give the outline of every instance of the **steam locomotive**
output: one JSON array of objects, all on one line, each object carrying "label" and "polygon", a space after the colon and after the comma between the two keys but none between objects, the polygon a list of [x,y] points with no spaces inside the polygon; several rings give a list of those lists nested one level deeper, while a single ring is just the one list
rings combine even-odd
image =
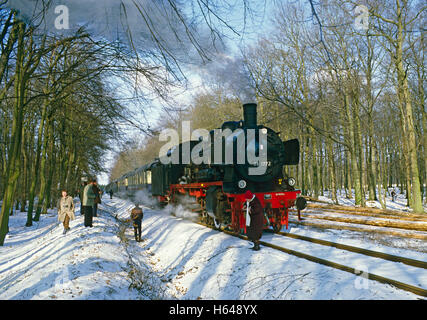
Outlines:
[{"label": "steam locomotive", "polygon": [[300,211],[306,207],[306,200],[300,196],[301,192],[295,188],[295,178],[284,176],[283,165],[297,165],[299,161],[299,141],[294,139],[283,142],[275,131],[257,123],[257,105],[253,103],[243,104],[244,119],[239,121],[228,121],[223,123],[221,127],[210,131],[204,139],[186,141],[169,149],[166,155],[157,158],[152,162],[124,175],[106,186],[106,191],[133,193],[142,189],[147,191],[162,204],[178,203],[185,197],[193,199],[193,211],[199,211],[201,221],[218,228],[225,227],[237,232],[246,233],[245,217],[243,206],[245,202],[244,193],[248,190],[252,191],[260,201],[264,209],[265,228],[272,227],[275,232],[279,232],[284,224],[288,229],[288,210],[296,205],[300,219]]}]

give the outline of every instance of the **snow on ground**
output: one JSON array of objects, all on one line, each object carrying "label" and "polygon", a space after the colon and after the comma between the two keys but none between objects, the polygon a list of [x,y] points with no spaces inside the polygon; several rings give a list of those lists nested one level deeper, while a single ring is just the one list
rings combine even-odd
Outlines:
[{"label": "snow on ground", "polygon": [[[427,241],[408,237],[411,235],[425,236],[427,232],[410,230],[363,225],[352,223],[323,220],[320,221],[317,219],[305,217],[303,213],[303,223],[308,222],[306,223],[314,222],[314,226],[306,225],[308,226],[300,225],[297,228],[293,227],[291,232],[297,232],[294,230],[306,230],[308,237],[311,233],[317,235],[312,237],[318,237],[317,234],[326,234],[332,237],[330,241],[341,242],[347,238],[356,240],[361,244],[357,245],[363,248],[366,244],[370,245],[374,244],[383,246],[407,249],[417,251],[417,254],[422,253],[427,253]],[[290,225],[293,225],[293,222],[298,225],[298,219],[290,217]],[[387,233],[396,230],[401,236],[392,236]],[[344,228],[353,228],[353,230],[347,230]]]},{"label": "snow on ground", "polygon": [[[344,250],[339,250],[322,245],[272,234],[263,236],[265,241],[311,255],[321,258],[329,260],[336,263],[345,265],[360,270],[382,276],[425,289],[427,290],[427,270],[405,265],[406,264],[392,262],[377,258],[368,258],[364,255]],[[401,252],[405,250],[400,250],[399,255],[408,257],[408,255],[417,260],[427,261],[427,254],[410,254],[406,252]],[[377,251],[385,251],[381,249]],[[357,247],[364,247],[359,245]],[[392,250],[385,250],[390,252]]]},{"label": "snow on ground", "polygon": [[138,291],[128,289],[130,282],[127,277],[127,260],[120,243],[120,239],[116,235],[116,226],[112,217],[101,211],[99,218],[94,218],[94,228],[84,228],[83,219],[78,208],[76,212],[76,220],[70,222],[71,229],[66,235],[62,235],[63,227],[57,220],[56,210],[41,216],[40,222],[33,222],[33,227],[25,227],[26,213],[18,213],[10,217],[10,231],[6,238],[4,246],[0,248],[0,299],[134,299],[139,297]]},{"label": "snow on ground", "polygon": [[339,212],[314,208],[308,208],[301,212],[306,216],[309,215],[317,217],[340,218],[352,219],[352,221],[357,222],[372,222],[387,223],[391,224],[395,223],[399,223],[411,225],[411,224],[417,228],[423,228],[427,230],[427,216],[422,220],[411,220],[407,218],[395,216],[379,217],[373,215],[369,215],[369,213],[362,215],[355,214],[351,212]]},{"label": "snow on ground", "polygon": [[[71,231],[62,236],[62,225],[57,222],[55,211],[42,216],[40,222],[29,228],[24,227],[27,213],[18,213],[10,218],[10,231],[0,252],[0,299],[320,299],[417,299],[419,296],[365,278],[363,273],[353,274],[337,270],[265,247],[257,252],[250,250],[251,243],[198,225],[191,221],[192,215],[180,214],[171,207],[161,210],[145,208],[142,229],[143,242],[138,243],[133,240],[133,230],[128,223],[119,222],[116,218],[127,219],[133,205],[130,201],[117,198],[111,200],[104,196],[99,217],[94,219],[94,228],[83,228],[83,217],[77,212],[77,219],[71,222]],[[389,276],[396,276],[411,283],[425,287],[425,273],[402,267],[399,263],[366,262],[360,255],[347,255],[340,250],[310,246],[274,235],[265,233],[262,239],[289,246],[293,246],[312,254],[320,254],[325,258],[367,267],[369,272],[385,272]],[[402,255],[426,261],[426,255],[408,250],[389,248],[368,242],[363,245],[367,248]],[[340,232],[319,234],[327,240],[339,242],[345,238]],[[315,237],[308,229],[293,226],[290,232]],[[363,240],[345,239],[346,243],[359,246]]]},{"label": "snow on ground", "polygon": [[[405,194],[401,192],[399,188],[395,187],[395,191],[397,192],[396,201],[393,203],[392,198],[389,194],[393,188],[389,188],[388,193],[386,196],[386,209],[390,210],[405,211],[410,212],[413,210],[407,206],[407,200]],[[350,206],[355,206],[354,189],[352,191],[352,198],[350,199],[346,198],[344,190],[340,190],[337,194],[337,198],[339,205]],[[319,200],[327,202],[333,204],[330,193],[328,191],[324,191],[324,196],[319,196]],[[377,208],[381,208],[381,205],[379,201],[367,201],[367,206]],[[424,202],[424,211],[427,211],[427,206]],[[366,195],[366,199],[369,197]]]},{"label": "snow on ground", "polygon": [[[324,227],[297,225],[298,219],[292,216],[290,217],[291,233],[346,244],[377,251],[385,252],[391,254],[404,256],[409,258],[416,259],[421,255],[427,262],[426,252],[427,254],[427,241],[420,239],[407,237],[391,236],[386,233],[382,234],[382,231],[386,232],[392,230],[399,230],[399,234],[418,235],[425,235],[426,232],[401,229],[397,229],[348,223],[324,220],[320,222]],[[303,222],[312,222],[319,224],[319,220],[305,217],[303,213]],[[355,230],[345,230],[344,227],[353,227]],[[281,230],[287,232],[285,228]]]}]

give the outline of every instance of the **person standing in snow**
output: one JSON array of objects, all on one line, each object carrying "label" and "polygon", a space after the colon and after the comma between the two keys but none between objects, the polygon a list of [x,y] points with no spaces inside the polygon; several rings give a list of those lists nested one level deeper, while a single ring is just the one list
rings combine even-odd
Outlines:
[{"label": "person standing in snow", "polygon": [[70,220],[74,220],[75,218],[74,211],[75,207],[74,205],[73,198],[72,197],[67,195],[67,191],[66,190],[62,190],[62,197],[59,199],[57,207],[58,207],[58,220],[63,223],[64,229],[63,234],[67,234],[65,233],[70,229],[69,224]]},{"label": "person standing in snow", "polygon": [[111,200],[113,197],[113,191],[111,188],[109,192],[110,198]]},{"label": "person standing in snow", "polygon": [[95,180],[93,183],[93,191],[95,195],[95,198],[93,208],[93,216],[96,217],[97,217],[97,214],[98,204],[102,203],[101,202],[101,191],[97,185],[97,183]]},{"label": "person standing in snow", "polygon": [[264,223],[264,219],[263,210],[261,203],[257,197],[249,190],[245,192],[246,206],[246,217],[247,235],[250,241],[254,242],[254,246],[252,249],[256,251],[260,250],[259,241],[262,235]]},{"label": "person standing in snow", "polygon": [[143,211],[139,206],[139,204],[135,204],[137,205],[131,210],[131,218],[133,225],[134,229],[135,239],[138,243],[139,242],[141,241],[141,227],[143,216]]},{"label": "person standing in snow", "polygon": [[95,180],[93,179],[92,179],[89,184],[86,185],[83,191],[83,200],[84,222],[84,226],[87,227],[93,227],[92,222],[93,224],[93,208],[96,195],[95,194],[93,190],[93,184]]},{"label": "person standing in snow", "polygon": [[392,200],[392,202],[395,202],[396,200],[396,192],[394,188],[391,192]]}]

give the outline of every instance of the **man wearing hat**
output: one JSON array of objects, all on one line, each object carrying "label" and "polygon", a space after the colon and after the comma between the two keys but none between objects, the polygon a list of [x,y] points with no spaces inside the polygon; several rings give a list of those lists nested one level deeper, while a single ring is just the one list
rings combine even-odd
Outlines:
[{"label": "man wearing hat", "polygon": [[254,247],[252,249],[257,251],[260,250],[259,241],[262,235],[264,225],[264,221],[263,208],[258,198],[249,190],[245,192],[246,206],[246,222],[247,230],[246,228],[248,238],[254,243]]}]

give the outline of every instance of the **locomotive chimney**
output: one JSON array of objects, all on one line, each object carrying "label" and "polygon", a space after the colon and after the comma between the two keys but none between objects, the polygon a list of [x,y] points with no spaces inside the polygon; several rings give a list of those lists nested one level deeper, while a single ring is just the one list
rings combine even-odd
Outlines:
[{"label": "locomotive chimney", "polygon": [[256,107],[257,109],[257,104],[255,103],[245,103],[247,104],[243,104],[244,114],[244,125],[248,128],[256,128],[257,126],[257,112]]}]

